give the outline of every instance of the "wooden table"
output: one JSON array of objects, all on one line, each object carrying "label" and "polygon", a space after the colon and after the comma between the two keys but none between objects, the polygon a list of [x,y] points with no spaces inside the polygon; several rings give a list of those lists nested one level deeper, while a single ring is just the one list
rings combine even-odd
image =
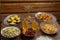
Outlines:
[{"label": "wooden table", "polygon": [[[9,39],[8,39],[1,36],[1,40],[33,40],[33,38],[26,37],[22,35],[19,36],[15,38]],[[60,29],[60,26],[58,26],[58,33],[54,35],[50,35],[55,39],[53,40],[60,40],[60,31],[59,33]],[[26,13],[28,14],[24,13],[20,13],[17,15],[20,15],[24,18],[28,16],[30,16],[35,17],[35,13]],[[2,15],[2,20],[0,21],[2,21],[1,25],[1,29],[5,27],[7,25],[4,25],[4,22],[3,22],[6,16],[11,15],[9,14],[2,14],[1,17]],[[42,32],[41,31],[40,29],[38,33],[37,31],[37,35],[47,35]],[[15,27],[21,28],[21,24],[20,24]],[[40,23],[39,21],[38,23]],[[58,24],[57,23],[57,25],[58,25]]]},{"label": "wooden table", "polygon": [[[60,25],[60,0],[0,0],[0,10],[1,8],[0,13],[0,23],[1,23],[0,27],[1,29],[5,27],[7,25],[4,25],[4,22],[3,22],[6,16],[10,15],[11,14],[17,14],[23,16],[23,18],[29,15],[31,16],[35,16],[33,15],[38,12],[43,12],[50,13],[56,16],[57,20],[57,21]],[[0,35],[1,39],[2,40],[32,40],[34,38],[28,38],[21,35],[15,38],[10,39],[6,38],[5,38]],[[58,33],[52,37],[56,40],[60,40],[60,31],[59,33],[60,29],[60,26],[58,26]],[[37,32],[38,35],[43,35],[43,34],[40,30],[38,34]],[[22,24],[19,25],[17,27],[21,28],[21,26],[20,25]]]}]

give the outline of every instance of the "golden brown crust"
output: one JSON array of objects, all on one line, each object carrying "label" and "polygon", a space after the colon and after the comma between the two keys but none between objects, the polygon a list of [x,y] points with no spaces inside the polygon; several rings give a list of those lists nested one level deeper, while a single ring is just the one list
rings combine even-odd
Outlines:
[{"label": "golden brown crust", "polygon": [[45,32],[47,34],[55,34],[57,31],[58,30],[57,27],[53,26],[55,25],[49,24],[44,24],[41,28],[43,32]]},{"label": "golden brown crust", "polygon": [[41,14],[37,17],[41,20],[46,21],[52,21],[52,17],[47,14]]}]

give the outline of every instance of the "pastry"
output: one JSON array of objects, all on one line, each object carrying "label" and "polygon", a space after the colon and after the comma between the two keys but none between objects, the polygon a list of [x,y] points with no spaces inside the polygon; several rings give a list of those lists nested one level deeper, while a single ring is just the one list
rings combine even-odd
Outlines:
[{"label": "pastry", "polygon": [[39,14],[38,17],[40,20],[45,21],[52,21],[52,17],[47,14]]},{"label": "pastry", "polygon": [[44,33],[49,34],[53,34],[57,33],[58,30],[57,27],[51,24],[43,24],[41,28]]},{"label": "pastry", "polygon": [[17,15],[14,15],[10,17],[7,21],[10,25],[14,25],[21,22],[21,18]]}]

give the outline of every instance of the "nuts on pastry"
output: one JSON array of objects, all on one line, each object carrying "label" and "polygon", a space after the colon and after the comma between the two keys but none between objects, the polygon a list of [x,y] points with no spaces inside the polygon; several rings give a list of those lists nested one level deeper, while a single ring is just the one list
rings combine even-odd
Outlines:
[{"label": "nuts on pastry", "polygon": [[41,28],[44,33],[49,34],[53,34],[57,33],[58,30],[57,27],[51,24],[43,24]]}]

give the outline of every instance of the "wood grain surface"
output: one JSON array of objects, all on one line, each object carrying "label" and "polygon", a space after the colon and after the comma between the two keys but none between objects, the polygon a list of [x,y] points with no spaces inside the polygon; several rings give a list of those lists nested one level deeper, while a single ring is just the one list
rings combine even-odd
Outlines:
[{"label": "wood grain surface", "polygon": [[1,12],[32,12],[45,11],[60,11],[59,7],[60,9],[60,3],[59,2],[55,3],[57,2],[53,2],[51,3],[2,3],[0,7],[1,7]]},{"label": "wood grain surface", "polygon": [[0,2],[59,2],[60,0],[0,0]]}]

